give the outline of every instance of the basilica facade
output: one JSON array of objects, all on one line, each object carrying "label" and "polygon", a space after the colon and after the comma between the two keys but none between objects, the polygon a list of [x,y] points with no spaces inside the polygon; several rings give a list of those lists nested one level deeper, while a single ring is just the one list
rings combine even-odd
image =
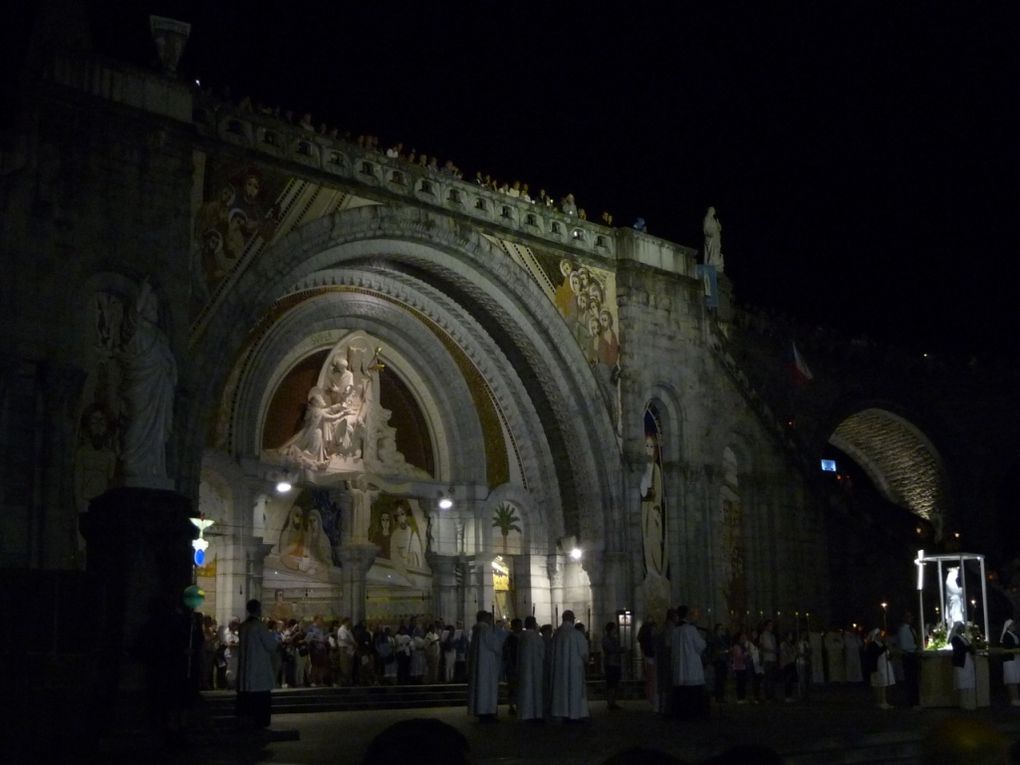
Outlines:
[{"label": "basilica facade", "polygon": [[89,567],[91,543],[79,528],[96,503],[120,488],[175,494],[210,521],[207,557],[193,574],[218,622],[242,615],[245,600],[259,596],[277,617],[344,617],[386,623],[415,614],[469,622],[477,609],[553,622],[567,608],[595,626],[618,618],[632,624],[682,602],[701,609],[703,622],[747,623],[778,612],[826,614],[829,600],[824,517],[774,418],[752,401],[726,350],[731,285],[719,265],[705,269],[698,251],[630,228],[609,228],[209,97],[170,76],[66,51],[46,61],[3,155],[5,277],[0,288],[7,316],[2,352],[2,566],[70,570]]}]

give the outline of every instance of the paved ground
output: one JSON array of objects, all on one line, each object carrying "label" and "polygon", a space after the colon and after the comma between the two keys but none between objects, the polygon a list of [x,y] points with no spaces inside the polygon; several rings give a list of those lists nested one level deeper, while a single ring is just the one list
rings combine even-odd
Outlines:
[{"label": "paved ground", "polygon": [[919,738],[945,720],[959,717],[991,726],[1020,741],[1020,708],[997,706],[968,713],[947,709],[914,711],[903,708],[880,710],[871,706],[869,688],[832,689],[816,692],[810,703],[747,705],[726,704],[713,707],[711,719],[691,724],[662,721],[642,701],[623,702],[623,711],[610,713],[602,701],[592,702],[592,718],[587,724],[568,726],[556,722],[541,726],[525,725],[503,714],[496,725],[479,725],[461,707],[415,710],[338,712],[274,716],[272,728],[276,731],[297,730],[300,740],[257,742],[234,735],[193,747],[172,761],[195,763],[269,763],[276,765],[360,762],[370,739],[397,720],[426,716],[437,718],[459,729],[467,738],[476,761],[484,765],[506,765],[554,761],[562,765],[602,762],[611,754],[632,746],[652,746],[690,763],[697,763],[733,745],[744,743],[764,744],[782,753],[792,763],[910,761],[910,751],[916,752]]}]

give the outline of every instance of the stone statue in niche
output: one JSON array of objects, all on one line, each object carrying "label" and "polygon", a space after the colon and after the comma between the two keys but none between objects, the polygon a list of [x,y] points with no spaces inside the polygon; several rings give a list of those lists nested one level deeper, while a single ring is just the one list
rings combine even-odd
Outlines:
[{"label": "stone statue in niche", "polygon": [[653,434],[645,434],[645,453],[647,461],[640,485],[641,495],[641,523],[645,565],[648,576],[659,577],[664,576],[664,558],[663,554],[664,534],[663,487],[661,468],[659,463],[657,437]]},{"label": "stone statue in niche", "polygon": [[315,385],[309,390],[304,421],[301,430],[282,446],[266,454],[269,459],[276,458],[316,472],[358,472],[367,471],[425,476],[424,471],[407,464],[402,455],[395,447],[395,429],[387,424],[391,413],[380,404],[379,375],[384,367],[381,348],[364,333],[355,332],[336,345],[327,357]]},{"label": "stone statue in niche", "polygon": [[121,458],[125,480],[131,485],[167,488],[166,447],[172,428],[175,388],[177,380],[177,366],[167,338],[158,323],[159,314],[158,299],[147,279],[142,285],[129,317],[129,326],[119,356],[122,373],[122,391],[126,424],[124,429]]}]

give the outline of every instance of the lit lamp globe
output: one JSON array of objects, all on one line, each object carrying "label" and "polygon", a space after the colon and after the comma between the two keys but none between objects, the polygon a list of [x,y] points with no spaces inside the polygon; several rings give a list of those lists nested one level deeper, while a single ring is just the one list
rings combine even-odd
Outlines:
[{"label": "lit lamp globe", "polygon": [[194,584],[185,588],[183,595],[183,602],[190,610],[197,610],[204,602],[206,594],[202,588]]}]

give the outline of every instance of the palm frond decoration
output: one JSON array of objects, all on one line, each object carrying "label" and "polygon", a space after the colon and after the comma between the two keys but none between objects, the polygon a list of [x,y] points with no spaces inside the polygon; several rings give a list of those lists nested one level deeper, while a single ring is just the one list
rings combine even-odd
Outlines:
[{"label": "palm frond decoration", "polygon": [[510,532],[515,531],[522,534],[516,507],[508,502],[503,502],[497,509],[493,517],[492,528],[499,528],[505,545]]}]

